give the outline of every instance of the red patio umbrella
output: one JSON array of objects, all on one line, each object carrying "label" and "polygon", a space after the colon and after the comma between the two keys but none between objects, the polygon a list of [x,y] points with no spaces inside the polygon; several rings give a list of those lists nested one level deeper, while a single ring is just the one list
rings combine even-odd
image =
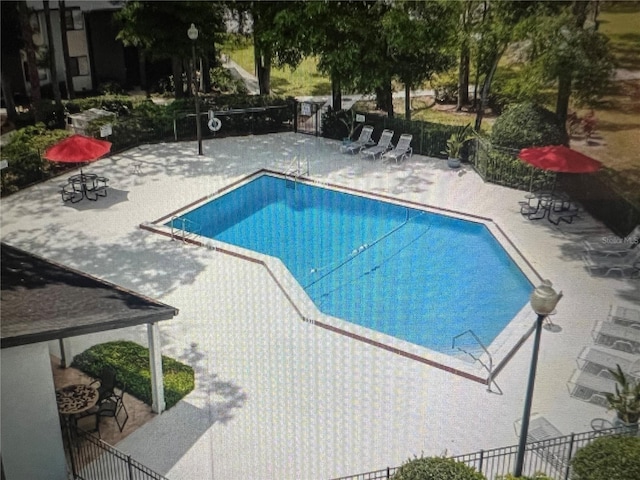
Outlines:
[{"label": "red patio umbrella", "polygon": [[45,151],[44,156],[49,161],[65,163],[76,163],[93,162],[103,156],[110,151],[112,145],[110,142],[76,134],[66,138]]},{"label": "red patio umbrella", "polygon": [[[550,146],[525,148],[520,151],[519,158],[539,169],[561,173],[591,173],[601,169],[602,163],[577,151],[562,145],[552,145]],[[534,171],[532,169],[530,185],[530,192],[533,184]],[[555,190],[555,181],[552,189]]]},{"label": "red patio umbrella", "polygon": [[544,170],[567,173],[589,173],[594,172],[600,169],[602,164],[598,161],[579,152],[571,149],[562,145],[553,146],[535,147],[522,149],[519,154],[519,158],[536,167]]}]

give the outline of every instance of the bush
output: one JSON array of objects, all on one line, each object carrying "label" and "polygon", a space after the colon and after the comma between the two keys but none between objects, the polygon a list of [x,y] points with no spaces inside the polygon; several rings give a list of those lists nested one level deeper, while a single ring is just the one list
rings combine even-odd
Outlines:
[{"label": "bush", "polygon": [[42,123],[17,130],[12,136],[9,141],[1,150],[1,158],[8,161],[8,168],[2,170],[0,175],[2,192],[3,195],[14,193],[27,185],[44,180],[52,176],[58,164],[47,161],[41,158],[45,150],[71,134],[64,130],[50,130]]},{"label": "bush", "polygon": [[430,82],[431,86],[434,90],[435,98],[436,102],[443,104],[448,104],[457,103],[458,99],[458,82],[457,73],[449,72],[435,75]]},{"label": "bush", "polygon": [[609,436],[596,439],[590,444],[580,449],[572,460],[572,480],[630,480],[640,478],[640,437]]},{"label": "bush", "polygon": [[492,130],[491,137],[492,143],[504,147],[518,149],[538,146],[568,144],[568,138],[565,128],[554,113],[538,105],[531,103],[522,103],[510,107],[496,120]]},{"label": "bush", "polygon": [[344,122],[348,122],[349,116],[345,110],[335,110],[330,106],[322,115],[322,136],[331,139],[342,139],[348,137],[349,133],[349,130],[347,126]]},{"label": "bush", "polygon": [[486,480],[485,476],[463,463],[455,461],[451,459],[440,457],[430,457],[428,458],[416,458],[407,462],[392,476],[392,480]]},{"label": "bush", "polygon": [[[110,367],[116,371],[118,387],[126,386],[127,392],[148,404],[152,404],[151,376],[149,360],[149,350],[141,345],[128,341],[114,341],[93,346],[74,358],[71,366],[78,369],[95,378],[99,377],[104,367]],[[166,406],[168,410],[181,399],[194,389],[195,383],[193,368],[167,356],[162,356],[162,363]]]}]

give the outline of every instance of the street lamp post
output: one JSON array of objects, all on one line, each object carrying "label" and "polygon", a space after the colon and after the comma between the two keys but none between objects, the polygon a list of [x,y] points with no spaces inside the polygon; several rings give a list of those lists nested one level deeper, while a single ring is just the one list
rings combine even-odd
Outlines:
[{"label": "street lamp post", "polygon": [[537,316],[535,327],[535,333],[533,350],[522,421],[514,475],[516,477],[520,477],[522,472],[527,439],[534,387],[542,326],[543,321],[554,309],[562,296],[562,292],[556,293],[550,281],[544,280],[541,285],[537,287],[531,295],[530,299],[530,303]]},{"label": "street lamp post", "polygon": [[199,32],[193,22],[187,32],[189,39],[192,40],[193,78],[195,103],[196,121],[196,130],[198,146],[198,155],[203,155],[202,142],[202,132],[200,118],[199,91],[196,70],[196,51],[195,46],[199,33]]}]

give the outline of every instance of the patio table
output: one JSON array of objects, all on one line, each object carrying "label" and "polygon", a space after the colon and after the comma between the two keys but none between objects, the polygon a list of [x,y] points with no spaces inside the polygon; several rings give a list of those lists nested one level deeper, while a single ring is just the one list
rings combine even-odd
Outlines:
[{"label": "patio table", "polygon": [[107,179],[94,174],[89,174],[82,173],[71,176],[68,180],[73,189],[73,192],[79,194],[81,198],[72,200],[74,203],[86,197],[88,200],[95,201],[101,196],[106,196]]},{"label": "patio table", "polygon": [[59,413],[63,415],[75,415],[87,411],[96,405],[99,396],[97,388],[86,384],[72,384],[56,390],[56,400]]}]

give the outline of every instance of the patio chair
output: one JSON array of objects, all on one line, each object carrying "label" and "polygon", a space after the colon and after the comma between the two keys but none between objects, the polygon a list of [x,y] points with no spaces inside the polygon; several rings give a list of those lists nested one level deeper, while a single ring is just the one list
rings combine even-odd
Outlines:
[{"label": "patio chair", "polygon": [[68,183],[62,186],[60,191],[62,198],[63,202],[67,202],[76,203],[80,201],[83,197],[81,192],[77,191],[72,183]]},{"label": "patio chair", "polygon": [[375,146],[362,150],[361,153],[365,158],[370,156],[373,161],[376,157],[381,156],[390,149],[391,145],[391,141],[394,134],[393,130],[385,129],[382,133],[380,138]]},{"label": "patio chair", "polygon": [[91,382],[91,385],[99,385],[97,386],[99,397],[97,403],[98,405],[110,397],[115,395],[116,377],[116,372],[110,367],[104,367],[101,372],[100,378]]},{"label": "patio chair", "polygon": [[126,386],[121,389],[121,394],[114,393],[103,401],[100,405],[97,412],[98,426],[102,417],[112,417],[115,421],[121,433],[122,432],[129,418],[128,412],[125,406],[124,401],[125,390]]},{"label": "patio chair", "polygon": [[601,322],[599,328],[594,329],[593,334],[595,339],[595,343],[601,345],[629,353],[634,354],[640,354],[640,329],[629,326],[620,325],[610,322]]},{"label": "patio chair", "polygon": [[341,151],[344,153],[349,153],[354,154],[358,153],[363,149],[372,144],[371,136],[374,130],[373,126],[366,125],[362,127],[362,128],[358,139],[341,147]]},{"label": "patio chair", "polygon": [[383,160],[385,159],[392,160],[392,159],[396,161],[396,163],[412,155],[412,148],[410,145],[413,137],[412,134],[402,134],[396,146],[391,150],[387,152],[382,155]]},{"label": "patio chair", "polygon": [[620,257],[610,257],[597,255],[593,255],[588,252],[582,255],[584,260],[586,269],[592,274],[607,276],[615,274],[621,277],[627,277],[632,278],[640,273],[640,250],[631,254]]},{"label": "patio chair", "polygon": [[606,397],[606,393],[614,393],[616,382],[611,378],[600,375],[593,375],[577,368],[568,383],[569,394],[573,397],[589,403],[608,408],[608,402]]},{"label": "patio chair", "polygon": [[616,370],[618,364],[625,374],[626,374],[640,379],[640,358],[630,358],[594,347],[585,347],[578,357],[578,362],[579,368],[583,371],[593,375],[605,377],[613,380],[610,370]]},{"label": "patio chair", "polygon": [[635,327],[640,329],[640,310],[626,307],[617,306],[614,311],[614,307],[612,304],[609,316],[610,320],[614,323],[622,325]]}]

